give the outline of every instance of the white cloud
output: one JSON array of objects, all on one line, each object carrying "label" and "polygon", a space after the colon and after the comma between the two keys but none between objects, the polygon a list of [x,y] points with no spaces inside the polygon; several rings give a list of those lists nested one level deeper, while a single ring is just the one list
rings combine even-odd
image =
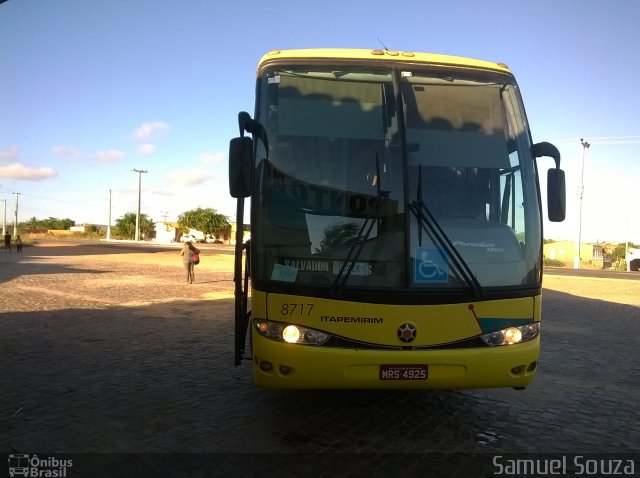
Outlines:
[{"label": "white cloud", "polygon": [[218,164],[223,163],[226,157],[225,153],[217,152],[206,152],[200,154],[199,157],[200,161],[205,164]]},{"label": "white cloud", "polygon": [[14,163],[6,166],[0,166],[0,178],[15,179],[24,180],[37,181],[57,176],[57,172],[53,169],[48,167],[32,168],[26,166],[20,163]]},{"label": "white cloud", "polygon": [[16,161],[18,158],[18,148],[14,146],[10,146],[12,147],[9,147],[4,150],[0,150],[0,160],[12,161]]},{"label": "white cloud", "polygon": [[152,144],[147,143],[142,145],[138,148],[138,151],[142,154],[149,154],[153,153],[156,149],[156,146]]},{"label": "white cloud", "polygon": [[135,130],[133,134],[134,138],[141,141],[148,141],[152,138],[160,135],[167,132],[169,130],[169,126],[167,123],[160,121],[154,122],[148,122],[144,123]]},{"label": "white cloud", "polygon": [[166,197],[172,197],[176,196],[176,193],[172,191],[162,190],[156,190],[152,191],[152,194],[159,196]]},{"label": "white cloud", "polygon": [[52,148],[52,152],[57,155],[64,157],[73,161],[80,161],[82,158],[82,154],[73,148],[61,146],[55,146]]},{"label": "white cloud", "polygon": [[190,187],[200,185],[213,178],[212,175],[205,171],[199,170],[179,170],[167,175],[167,180],[172,184],[178,186],[188,186]]},{"label": "white cloud", "polygon": [[95,161],[102,163],[116,163],[125,156],[124,152],[112,149],[112,150],[103,151],[99,151],[95,156]]}]

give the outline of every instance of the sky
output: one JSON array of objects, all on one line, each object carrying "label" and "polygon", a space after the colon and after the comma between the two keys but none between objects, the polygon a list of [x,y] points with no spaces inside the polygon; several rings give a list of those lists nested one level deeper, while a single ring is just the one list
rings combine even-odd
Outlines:
[{"label": "sky", "polygon": [[[137,209],[139,180],[142,213],[157,221],[175,221],[180,213],[199,207],[211,208],[235,220],[235,201],[228,194],[228,143],[238,133],[237,112],[253,112],[256,64],[268,50],[322,47],[377,48],[447,54],[506,63],[515,74],[522,93],[534,142],[550,141],[559,148],[567,180],[567,219],[561,223],[544,222],[544,237],[549,239],[576,240],[580,230],[582,241],[640,242],[640,27],[640,4],[637,0],[595,1],[590,0],[484,1],[465,0],[433,1],[324,0],[320,2],[236,0],[8,0],[0,4],[0,222],[6,205],[6,223],[12,225],[18,200],[18,222],[51,217],[73,219],[76,223],[105,224]],[[539,162],[543,193],[546,189],[546,171],[554,162],[547,157]],[[583,183],[582,221],[577,193]],[[591,145],[588,149],[581,146],[581,138]]]}]

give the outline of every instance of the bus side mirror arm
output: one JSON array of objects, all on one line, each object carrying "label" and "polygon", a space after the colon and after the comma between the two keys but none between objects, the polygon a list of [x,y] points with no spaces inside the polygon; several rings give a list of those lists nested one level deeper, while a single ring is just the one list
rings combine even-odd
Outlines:
[{"label": "bus side mirror arm", "polygon": [[547,176],[547,206],[549,220],[553,222],[560,222],[564,221],[566,214],[566,194],[565,173],[560,167],[560,154],[557,148],[553,144],[546,142],[541,142],[531,146],[531,153],[534,158],[545,156],[553,157],[555,164],[555,169],[549,169]]}]

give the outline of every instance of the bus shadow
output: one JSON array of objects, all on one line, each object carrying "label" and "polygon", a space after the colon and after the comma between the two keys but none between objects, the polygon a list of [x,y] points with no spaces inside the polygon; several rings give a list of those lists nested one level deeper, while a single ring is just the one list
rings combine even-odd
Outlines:
[{"label": "bus shadow", "polygon": [[263,390],[253,386],[250,360],[233,367],[233,299],[182,299],[129,307],[83,308],[0,314],[3,331],[1,340],[0,411],[0,441],[10,450],[39,450],[62,453],[117,452],[202,452],[235,453],[244,449],[260,453],[453,453],[570,452],[640,450],[640,435],[630,433],[637,417],[635,408],[617,406],[640,394],[639,365],[633,359],[640,329],[640,308],[549,291],[545,293],[542,354],[539,375],[527,390],[428,390],[420,391],[382,390]]}]

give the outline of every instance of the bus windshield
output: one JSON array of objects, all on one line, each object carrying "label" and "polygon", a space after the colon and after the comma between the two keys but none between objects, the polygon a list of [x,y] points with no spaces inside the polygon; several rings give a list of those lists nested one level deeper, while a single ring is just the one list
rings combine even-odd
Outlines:
[{"label": "bus windshield", "polygon": [[261,232],[252,238],[253,280],[307,286],[309,290],[392,289],[421,292],[464,291],[479,295],[488,289],[539,285],[541,279],[540,250],[541,224],[535,167],[530,154],[530,138],[515,79],[506,74],[446,69],[409,64],[393,68],[350,63],[326,65],[315,63],[267,66],[259,75],[257,119],[267,134],[256,142],[255,178],[251,220],[253,229]]}]

